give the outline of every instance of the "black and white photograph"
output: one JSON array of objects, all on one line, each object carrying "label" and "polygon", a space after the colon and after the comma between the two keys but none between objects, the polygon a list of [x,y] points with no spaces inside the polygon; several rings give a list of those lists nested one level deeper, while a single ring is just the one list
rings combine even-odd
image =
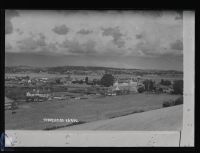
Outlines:
[{"label": "black and white photograph", "polygon": [[125,11],[109,10],[100,11],[90,10],[5,10],[5,130],[56,131],[174,131],[180,131],[183,129],[184,83],[184,69],[183,52],[184,48],[183,31],[183,11],[123,10]]}]

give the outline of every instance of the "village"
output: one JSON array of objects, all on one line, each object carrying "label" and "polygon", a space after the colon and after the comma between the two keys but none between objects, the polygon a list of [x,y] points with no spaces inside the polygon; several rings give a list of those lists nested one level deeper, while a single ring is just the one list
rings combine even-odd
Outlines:
[{"label": "village", "polygon": [[[78,77],[72,77],[69,73],[64,77],[31,77],[27,75],[21,76],[5,76],[5,95],[6,95],[5,99],[11,99],[8,101],[13,101],[17,104],[31,102],[41,102],[58,100],[60,101],[64,100],[68,101],[73,100],[90,99],[99,98],[97,97],[116,96],[143,93],[161,94],[165,93],[166,94],[173,94],[174,88],[173,90],[173,85],[174,81],[160,79],[160,81],[157,81],[140,76],[135,76],[131,75],[123,77],[120,77],[119,75],[105,74],[98,78],[91,77],[86,75],[82,75]],[[102,81],[103,76],[107,76],[111,75],[111,80],[108,79],[108,85],[103,84]],[[6,103],[5,107],[7,111],[7,109],[11,109],[11,104]]]}]

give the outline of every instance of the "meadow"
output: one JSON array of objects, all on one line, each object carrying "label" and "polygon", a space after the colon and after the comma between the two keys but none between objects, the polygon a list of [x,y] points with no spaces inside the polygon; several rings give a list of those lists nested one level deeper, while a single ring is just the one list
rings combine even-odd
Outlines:
[{"label": "meadow", "polygon": [[49,101],[38,103],[26,103],[22,105],[19,105],[19,108],[13,114],[11,110],[5,111],[5,129],[36,130],[42,130],[63,127],[68,126],[72,123],[60,122],[51,123],[47,122],[44,122],[44,118],[63,119],[76,119],[80,122],[76,124],[90,122],[99,120],[103,120],[131,114],[138,113],[155,109],[158,109],[163,107],[162,105],[164,101],[170,100],[174,100],[181,96],[177,95],[157,94],[148,94],[142,93],[140,94],[133,94],[120,96],[108,97],[99,97],[87,99],[83,99],[75,100],[77,99],[63,100],[57,100]]}]

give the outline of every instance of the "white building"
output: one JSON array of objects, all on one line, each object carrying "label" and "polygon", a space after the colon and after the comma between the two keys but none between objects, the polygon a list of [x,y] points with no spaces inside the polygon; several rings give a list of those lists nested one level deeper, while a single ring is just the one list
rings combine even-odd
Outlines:
[{"label": "white building", "polygon": [[5,97],[5,110],[7,110],[12,108],[12,104],[14,101],[7,97]]},{"label": "white building", "polygon": [[138,91],[138,87],[144,85],[138,81],[140,80],[135,81],[134,82],[132,78],[127,82],[125,82],[119,83],[118,78],[117,80],[113,85],[113,91],[126,90],[130,91],[131,92],[137,93]]},{"label": "white building", "polygon": [[49,98],[50,96],[50,94],[46,93],[40,93],[38,89],[35,93],[35,90],[32,91],[34,92],[27,92],[26,95],[28,97],[38,97],[36,96],[43,98]]}]

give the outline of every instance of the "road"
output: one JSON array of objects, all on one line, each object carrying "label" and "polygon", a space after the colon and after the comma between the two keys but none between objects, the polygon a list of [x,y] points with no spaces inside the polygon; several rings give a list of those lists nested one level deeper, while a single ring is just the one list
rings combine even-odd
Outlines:
[{"label": "road", "polygon": [[149,131],[168,131],[181,130],[182,126],[183,109],[183,105],[179,105],[177,106],[169,107],[150,111],[124,116],[111,119],[101,120],[93,122],[82,124],[72,126],[64,128],[56,129],[59,130],[120,130]]}]

